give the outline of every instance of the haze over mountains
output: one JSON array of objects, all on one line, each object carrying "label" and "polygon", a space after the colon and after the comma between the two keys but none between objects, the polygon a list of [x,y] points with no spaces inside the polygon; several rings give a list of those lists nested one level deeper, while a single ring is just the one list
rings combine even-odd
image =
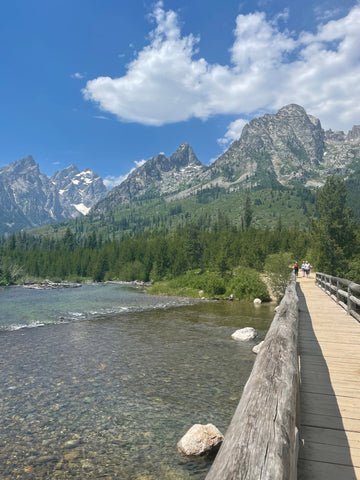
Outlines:
[{"label": "haze over mountains", "polygon": [[328,175],[337,174],[350,181],[358,178],[360,171],[360,126],[355,126],[348,133],[323,130],[319,119],[310,115],[299,105],[291,104],[282,108],[275,114],[267,114],[250,122],[244,128],[240,137],[210,166],[205,166],[199,161],[190,145],[183,143],[168,159],[163,153],[155,156],[130,173],[121,184],[108,191],[100,178],[90,170],[79,171],[75,165],[56,173],[50,178],[40,173],[38,166],[30,156],[0,169],[0,234],[65,220],[89,213],[98,216],[106,213],[115,207],[143,199],[161,198],[168,202],[181,200],[202,192],[220,188],[224,195],[249,189],[256,190],[272,188],[292,187],[298,185],[311,188],[321,186]]}]

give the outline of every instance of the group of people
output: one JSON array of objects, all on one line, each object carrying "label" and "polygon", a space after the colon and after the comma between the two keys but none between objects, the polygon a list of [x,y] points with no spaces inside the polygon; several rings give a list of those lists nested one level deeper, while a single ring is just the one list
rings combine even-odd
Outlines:
[{"label": "group of people", "polygon": [[[308,261],[304,261],[301,266],[301,270],[303,274],[303,277],[309,277],[310,275],[310,271],[312,267]],[[295,275],[298,276],[299,268],[298,262],[296,260],[293,267]]]}]

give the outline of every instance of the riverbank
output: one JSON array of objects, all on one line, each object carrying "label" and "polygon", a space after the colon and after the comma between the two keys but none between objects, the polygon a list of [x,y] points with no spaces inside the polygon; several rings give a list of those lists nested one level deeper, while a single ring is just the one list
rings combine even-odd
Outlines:
[{"label": "riverbank", "polygon": [[119,280],[106,280],[103,282],[94,282],[87,278],[77,278],[76,281],[67,280],[57,281],[45,280],[19,283],[26,288],[33,289],[50,289],[73,288],[86,284],[92,284],[96,283],[114,285],[126,285],[144,288],[148,294],[194,298],[192,299],[225,300],[238,300],[253,301],[257,298],[263,302],[276,301],[269,285],[268,279],[264,274],[260,274],[255,270],[247,268],[238,268],[231,272],[228,272],[222,276],[218,273],[211,271],[202,272],[198,270],[193,271],[189,271],[183,275],[169,279],[159,279],[155,281],[143,281],[135,280],[131,281]]},{"label": "riverbank", "polygon": [[273,300],[269,293],[268,287],[265,282],[255,270],[243,268],[245,269],[238,269],[226,275],[222,276],[214,272],[208,272],[190,271],[181,276],[167,280],[159,280],[147,288],[147,292],[151,294],[162,295],[184,296],[192,298],[203,299],[238,300],[254,301],[255,297],[259,299],[263,302],[268,302]]}]

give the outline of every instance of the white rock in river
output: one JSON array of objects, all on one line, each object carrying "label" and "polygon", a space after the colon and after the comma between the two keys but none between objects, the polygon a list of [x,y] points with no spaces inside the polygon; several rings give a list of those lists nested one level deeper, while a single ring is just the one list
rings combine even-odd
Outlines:
[{"label": "white rock in river", "polygon": [[235,340],[246,341],[254,339],[257,335],[257,334],[256,330],[252,327],[245,327],[245,328],[237,330],[231,335]]},{"label": "white rock in river", "polygon": [[206,454],[218,449],[220,446],[224,438],[220,431],[212,424],[203,425],[199,424],[195,424],[190,428],[177,444],[178,450],[187,455],[192,455],[197,456]]},{"label": "white rock in river", "polygon": [[253,302],[256,306],[256,304],[261,304],[262,303],[261,299],[257,298],[255,298]]},{"label": "white rock in river", "polygon": [[258,354],[264,342],[263,340],[262,342],[261,342],[253,347],[252,352],[256,354]]}]

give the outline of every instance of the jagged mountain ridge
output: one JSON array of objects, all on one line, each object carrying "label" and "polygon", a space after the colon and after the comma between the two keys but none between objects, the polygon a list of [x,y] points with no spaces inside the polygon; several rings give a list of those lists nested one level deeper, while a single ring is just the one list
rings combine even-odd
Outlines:
[{"label": "jagged mountain ridge", "polygon": [[267,114],[258,119],[254,119],[245,126],[239,139],[232,143],[227,151],[216,160],[207,173],[208,178],[213,178],[217,176],[224,177],[224,171],[229,177],[229,171],[233,178],[232,184],[262,186],[271,179],[276,181],[285,186],[290,185],[295,182],[299,182],[307,186],[321,186],[324,182],[327,175],[338,174],[345,176],[352,172],[352,163],[360,158],[360,126],[356,126],[346,135],[342,132],[324,131],[319,120],[306,112],[302,106],[291,104],[282,108],[274,115]]},{"label": "jagged mountain ridge", "polygon": [[348,134],[322,129],[320,120],[306,113],[305,109],[299,105],[291,104],[282,108],[275,114],[266,114],[262,117],[254,119],[245,126],[239,139],[233,142],[227,150],[213,163],[209,166],[202,165],[189,145],[185,143],[168,159],[161,153],[133,171],[126,180],[109,192],[106,198],[93,207],[90,213],[97,214],[103,213],[116,206],[143,197],[163,197],[168,201],[181,199],[207,188],[222,187],[231,192],[251,187],[260,188],[290,186],[296,182],[308,187],[322,186],[327,175],[339,174],[346,178],[354,172],[360,159],[360,126],[354,126]]},{"label": "jagged mountain ridge", "polygon": [[81,172],[75,165],[55,173],[51,178],[40,172],[39,166],[31,155],[0,168],[0,234],[5,234],[15,231],[44,225],[49,223],[60,222],[86,214],[92,206],[104,197],[108,191],[100,177],[88,168]]},{"label": "jagged mountain ridge", "polygon": [[186,142],[179,146],[175,153],[168,158],[162,153],[150,159],[141,166],[133,170],[121,184],[115,187],[107,194],[106,198],[101,201],[92,209],[92,213],[103,213],[115,206],[124,203],[128,203],[137,198],[144,196],[148,198],[161,195],[166,196],[180,190],[189,188],[193,183],[206,168],[197,158],[192,148]]},{"label": "jagged mountain ridge", "polygon": [[222,194],[240,191],[251,187],[256,189],[287,186],[298,183],[308,187],[318,186],[324,183],[327,175],[340,174],[346,179],[352,179],[352,189],[355,196],[360,179],[360,126],[355,126],[347,133],[322,129],[320,121],[307,113],[301,106],[292,104],[282,108],[275,114],[267,114],[250,122],[244,128],[240,137],[210,166],[205,166],[199,161],[190,145],[183,143],[174,154],[168,158],[162,153],[152,158],[130,173],[126,180],[109,192],[99,177],[87,169],[82,172],[74,165],[56,173],[50,178],[40,172],[35,160],[30,156],[0,169],[0,234],[56,222],[61,222],[87,213],[91,206],[91,214],[98,215],[108,212],[114,207],[141,199],[159,198],[170,202],[221,187]]}]

